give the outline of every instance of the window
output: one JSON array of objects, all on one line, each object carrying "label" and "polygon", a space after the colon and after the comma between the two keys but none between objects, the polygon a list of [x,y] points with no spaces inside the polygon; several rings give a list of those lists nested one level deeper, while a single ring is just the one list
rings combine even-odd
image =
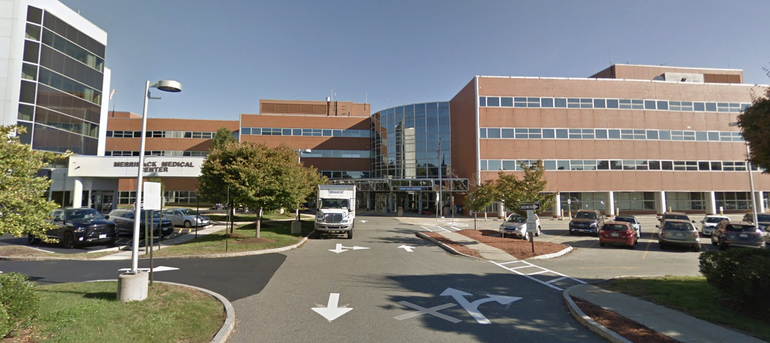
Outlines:
[{"label": "window", "polygon": [[608,134],[607,129],[595,129],[595,135],[596,139],[606,139],[608,138]]},{"label": "window", "polygon": [[488,128],[487,131],[487,138],[494,139],[499,139],[500,137],[500,129],[498,128]]},{"label": "window", "polygon": [[556,129],[556,138],[559,139],[567,139],[568,137],[568,130],[566,129]]},{"label": "window", "polygon": [[567,106],[567,99],[563,98],[556,98],[554,99],[555,103],[555,107],[558,108],[566,108]]},{"label": "window", "polygon": [[645,100],[644,103],[644,109],[649,110],[655,110],[656,108],[655,103],[656,105],[656,101],[652,100]]},{"label": "window", "polygon": [[514,138],[514,130],[509,128],[504,128],[502,129],[501,130],[501,137],[504,138]]},{"label": "window", "polygon": [[555,130],[553,129],[542,129],[542,135],[544,139],[551,139],[555,138]]},{"label": "window", "polygon": [[658,131],[656,130],[647,130],[646,135],[646,139],[649,140],[657,140],[658,138]]},{"label": "window", "polygon": [[620,108],[619,107],[619,103],[618,99],[607,99],[607,108],[614,109]]},{"label": "window", "polygon": [[500,98],[498,97],[487,97],[487,107],[498,107]]},{"label": "window", "polygon": [[553,98],[541,98],[541,107],[548,108],[554,107],[554,103]]},{"label": "window", "polygon": [[487,134],[487,129],[485,128],[480,128],[479,131],[479,138],[483,138],[481,139],[487,138],[486,132]]},{"label": "window", "polygon": [[661,165],[660,161],[655,161],[651,160],[649,161],[648,162],[648,166],[649,170],[659,170],[661,169]]},{"label": "window", "polygon": [[600,109],[606,108],[606,103],[605,99],[594,99],[593,103],[593,107],[596,108],[602,108]]},{"label": "window", "polygon": [[486,107],[486,97],[479,97],[479,106],[482,107]]},{"label": "window", "polygon": [[501,100],[501,107],[513,107],[513,98],[511,97],[502,97]]}]

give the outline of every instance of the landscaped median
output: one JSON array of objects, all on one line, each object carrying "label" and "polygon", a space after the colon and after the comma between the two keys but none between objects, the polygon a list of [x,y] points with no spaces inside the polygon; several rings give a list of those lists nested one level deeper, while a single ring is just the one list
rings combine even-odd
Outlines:
[{"label": "landscaped median", "polygon": [[[534,240],[534,253],[532,243],[526,240],[510,238],[502,238],[497,231],[489,230],[477,230],[467,229],[465,230],[457,231],[457,233],[481,243],[497,248],[509,254],[517,259],[535,258],[541,256],[554,256],[551,254],[556,254],[569,251],[570,247],[566,245],[549,242],[539,241],[536,236]],[[470,247],[451,241],[437,232],[422,232],[420,233],[431,238],[442,244],[451,248],[459,253],[470,256],[477,257],[481,257],[478,252]]]}]

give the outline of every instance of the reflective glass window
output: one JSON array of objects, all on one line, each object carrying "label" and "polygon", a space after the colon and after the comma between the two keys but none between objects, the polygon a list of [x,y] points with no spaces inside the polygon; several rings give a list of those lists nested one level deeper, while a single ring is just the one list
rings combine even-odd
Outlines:
[{"label": "reflective glass window", "polygon": [[555,107],[558,108],[565,108],[567,107],[567,103],[565,98],[556,98],[554,99]]},{"label": "reflective glass window", "polygon": [[243,128],[241,128],[241,134],[244,135],[250,135],[251,133],[251,128],[245,127]]},{"label": "reflective glass window", "polygon": [[556,161],[552,160],[546,160],[542,162],[546,171],[551,171],[556,170]]},{"label": "reflective glass window", "polygon": [[608,134],[607,129],[595,129],[595,135],[596,139],[606,139],[608,138]]},{"label": "reflective glass window", "polygon": [[548,108],[554,107],[554,103],[553,98],[541,98],[541,107]]},{"label": "reflective glass window", "polygon": [[486,138],[486,134],[487,130],[486,128],[480,128],[479,133],[479,138]]},{"label": "reflective glass window", "polygon": [[647,130],[646,133],[646,139],[651,140],[657,140],[658,138],[658,131],[656,130]]},{"label": "reflective glass window", "polygon": [[671,140],[671,131],[667,130],[659,130],[659,139],[662,140],[667,140],[665,141]]},{"label": "reflective glass window", "polygon": [[503,170],[507,170],[511,171],[516,169],[516,162],[513,160],[503,160],[502,165]]},{"label": "reflective glass window", "polygon": [[487,165],[487,160],[480,160],[480,170],[488,170]]},{"label": "reflective glass window", "polygon": [[568,137],[568,130],[566,129],[556,129],[556,138],[559,139],[567,139]]},{"label": "reflective glass window", "polygon": [[558,160],[557,163],[557,170],[568,170],[570,169],[569,162],[568,160]]},{"label": "reflective glass window", "polygon": [[596,108],[606,108],[606,100],[604,99],[594,99],[593,103],[593,107]]},{"label": "reflective glass window", "polygon": [[499,139],[500,137],[500,129],[498,128],[488,128],[487,131],[487,138],[494,139]]},{"label": "reflective glass window", "polygon": [[514,130],[509,128],[504,128],[502,129],[501,130],[501,137],[504,138],[514,138]]},{"label": "reflective glass window", "polygon": [[516,128],[515,131],[515,138],[520,139],[525,139],[529,138],[529,134],[528,129],[524,128]]},{"label": "reflective glass window", "polygon": [[722,163],[718,161],[712,161],[711,163],[710,170],[714,171],[718,171],[722,170]]},{"label": "reflective glass window", "polygon": [[527,99],[523,97],[515,97],[514,100],[514,107],[527,107]]},{"label": "reflective glass window", "polygon": [[487,106],[490,107],[499,107],[499,97],[487,97]]},{"label": "reflective glass window", "polygon": [[542,135],[544,139],[551,139],[555,138],[555,133],[554,129],[542,129]]},{"label": "reflective glass window", "polygon": [[618,99],[607,99],[607,108],[611,109],[615,109],[619,108],[619,104]]},{"label": "reflective glass window", "polygon": [[698,131],[696,132],[695,133],[695,139],[698,141],[708,141],[707,132],[702,131]]},{"label": "reflective glass window", "polygon": [[601,160],[597,161],[597,170],[609,170],[609,161],[607,160]]},{"label": "reflective glass window", "polygon": [[540,100],[539,98],[531,97],[529,98],[527,98],[527,107],[534,108],[539,108],[540,106]]},{"label": "reflective glass window", "polygon": [[694,102],[693,105],[693,110],[698,112],[702,112],[705,111],[705,104],[702,102]]},{"label": "reflective glass window", "polygon": [[623,165],[622,161],[618,160],[611,160],[610,162],[610,166],[611,170],[622,170],[623,166]]},{"label": "reflective glass window", "polygon": [[655,104],[657,103],[653,100],[644,100],[644,109],[649,110],[655,110],[656,108]]},{"label": "reflective glass window", "polygon": [[486,105],[486,97],[479,97],[479,106],[481,107],[485,107]]},{"label": "reflective glass window", "polygon": [[651,160],[649,161],[648,162],[648,166],[649,170],[659,170],[661,169],[661,165],[660,161],[655,160]]},{"label": "reflective glass window", "polygon": [[501,107],[513,107],[513,98],[511,97],[502,97],[501,100]]},{"label": "reflective glass window", "polygon": [[609,129],[608,132],[608,138],[611,139],[620,139],[620,130],[616,129]]},{"label": "reflective glass window", "polygon": [[710,141],[719,141],[719,132],[707,132],[709,142]]},{"label": "reflective glass window", "polygon": [[712,112],[716,112],[717,110],[717,105],[718,104],[711,102],[705,104],[706,108],[706,111]]},{"label": "reflective glass window", "polygon": [[710,169],[710,163],[707,161],[700,161],[696,163],[698,164],[698,170],[703,171],[709,171]]},{"label": "reflective glass window", "polygon": [[501,161],[499,160],[488,160],[488,170],[496,171],[501,169]]},{"label": "reflective glass window", "polygon": [[663,100],[659,100],[658,102],[657,100],[657,109],[660,110],[668,110],[668,101]]},{"label": "reflective glass window", "polygon": [[661,161],[661,169],[664,170],[673,170],[673,162],[671,161]]},{"label": "reflective glass window", "polygon": [[568,98],[567,101],[567,107],[570,108],[580,108],[580,99],[576,98]]}]

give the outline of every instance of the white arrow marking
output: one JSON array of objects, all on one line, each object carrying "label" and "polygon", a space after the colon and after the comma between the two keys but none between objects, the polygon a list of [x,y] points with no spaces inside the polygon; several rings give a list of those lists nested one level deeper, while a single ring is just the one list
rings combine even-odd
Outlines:
[{"label": "white arrow marking", "polygon": [[408,252],[413,252],[413,247],[405,245],[402,245],[397,248],[402,248],[406,250]]},{"label": "white arrow marking", "polygon": [[352,308],[342,307],[343,308],[338,307],[339,297],[339,293],[330,293],[327,307],[323,308],[323,307],[310,308],[314,311],[321,315],[325,318],[330,322],[334,320],[352,310]]},{"label": "white arrow marking", "polygon": [[337,245],[341,247],[341,248],[348,249],[356,250],[360,250],[371,249],[368,247],[361,247],[357,246],[349,247],[345,247],[340,244]]},{"label": "white arrow marking", "polygon": [[[163,266],[160,266],[152,268],[152,272],[158,272],[167,271],[180,270],[178,269],[180,268]],[[127,272],[131,270],[131,268],[122,268],[117,271],[121,272]],[[149,272],[151,268],[138,268],[139,271],[144,271]]]},{"label": "white arrow marking", "polygon": [[456,324],[462,320],[437,312],[447,308],[457,306],[453,303],[449,303],[429,308],[425,308],[415,304],[405,301],[401,301],[400,304],[416,309],[417,311],[394,317],[395,319],[400,320],[416,317],[423,314],[429,314]]},{"label": "white arrow marking", "polygon": [[360,220],[361,223],[365,223],[368,221],[364,220]]},{"label": "white arrow marking", "polygon": [[441,296],[451,296],[480,324],[492,324],[483,314],[478,311],[478,306],[486,302],[495,301],[504,305],[523,299],[519,297],[515,297],[495,295],[490,295],[486,298],[479,299],[471,303],[464,297],[472,294],[448,287],[444,292],[441,293]]},{"label": "white arrow marking", "polygon": [[328,250],[336,253],[339,254],[339,253],[348,251],[347,249],[343,249],[342,244],[336,244],[336,248],[334,249],[330,249]]}]

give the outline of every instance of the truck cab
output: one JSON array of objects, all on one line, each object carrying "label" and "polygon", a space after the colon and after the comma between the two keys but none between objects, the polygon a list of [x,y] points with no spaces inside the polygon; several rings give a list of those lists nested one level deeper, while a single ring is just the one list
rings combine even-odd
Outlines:
[{"label": "truck cab", "polygon": [[356,189],[355,185],[318,185],[316,216],[314,225],[316,238],[324,234],[346,234],[348,239],[352,239],[355,220],[355,213]]}]

